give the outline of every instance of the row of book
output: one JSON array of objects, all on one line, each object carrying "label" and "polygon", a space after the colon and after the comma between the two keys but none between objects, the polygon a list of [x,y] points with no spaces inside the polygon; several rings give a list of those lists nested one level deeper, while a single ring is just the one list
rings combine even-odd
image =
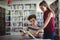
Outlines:
[{"label": "row of book", "polygon": [[22,28],[6,28],[6,32],[20,32],[20,29]]},{"label": "row of book", "polygon": [[13,5],[12,4],[11,9],[21,9],[19,10],[24,9],[35,9],[36,7],[36,5],[34,4],[18,4],[20,5],[14,4],[16,5]]},{"label": "row of book", "polygon": [[14,11],[13,9],[12,11],[12,15],[16,15],[23,16],[23,12],[19,10]]},{"label": "row of book", "polygon": [[12,22],[12,24],[11,26],[11,22],[6,22],[6,26],[10,26],[8,27],[13,26],[23,26],[23,22]]}]

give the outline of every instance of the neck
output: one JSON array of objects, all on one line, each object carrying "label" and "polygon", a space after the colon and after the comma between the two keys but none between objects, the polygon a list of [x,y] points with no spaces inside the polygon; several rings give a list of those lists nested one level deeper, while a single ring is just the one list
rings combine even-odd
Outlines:
[{"label": "neck", "polygon": [[44,12],[48,10],[47,7],[44,11]]},{"label": "neck", "polygon": [[45,11],[49,10],[49,8],[45,8],[47,9],[43,12],[47,12]]},{"label": "neck", "polygon": [[32,27],[37,27],[37,25],[32,25]]}]

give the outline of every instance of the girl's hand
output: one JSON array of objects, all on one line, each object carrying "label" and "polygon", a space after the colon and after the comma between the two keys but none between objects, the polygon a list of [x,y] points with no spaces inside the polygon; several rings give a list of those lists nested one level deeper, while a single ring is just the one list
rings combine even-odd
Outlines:
[{"label": "girl's hand", "polygon": [[38,30],[37,32],[36,30],[36,36],[40,31],[42,30]]}]

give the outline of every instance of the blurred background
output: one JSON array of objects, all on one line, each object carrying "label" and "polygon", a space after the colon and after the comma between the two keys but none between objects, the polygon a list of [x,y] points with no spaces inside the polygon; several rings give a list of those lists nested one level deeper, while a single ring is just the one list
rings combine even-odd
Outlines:
[{"label": "blurred background", "polygon": [[[4,38],[4,35],[8,35],[10,36],[17,35],[21,35],[20,30],[21,29],[23,29],[27,27],[27,26],[23,24],[25,23],[29,23],[29,21],[27,19],[28,16],[32,14],[36,14],[36,16],[39,22],[39,26],[40,25],[42,24],[44,20],[43,19],[43,13],[40,9],[39,7],[39,3],[43,1],[44,0],[0,0],[0,36],[3,36]],[[55,21],[56,33],[55,40],[59,40],[60,34],[60,30],[59,32],[60,28],[60,0],[45,0],[51,9],[54,11]],[[6,36],[6,37],[7,37],[8,36]],[[18,38],[19,38],[19,37],[18,36]]]}]

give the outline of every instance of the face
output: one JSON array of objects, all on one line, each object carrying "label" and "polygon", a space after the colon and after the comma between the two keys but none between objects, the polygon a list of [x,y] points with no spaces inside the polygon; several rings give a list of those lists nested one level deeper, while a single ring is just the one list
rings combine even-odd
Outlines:
[{"label": "face", "polygon": [[35,25],[37,20],[35,18],[31,18],[33,19],[30,19],[30,23],[33,25]]},{"label": "face", "polygon": [[40,6],[40,8],[43,12],[46,11],[46,7],[42,6]]}]

